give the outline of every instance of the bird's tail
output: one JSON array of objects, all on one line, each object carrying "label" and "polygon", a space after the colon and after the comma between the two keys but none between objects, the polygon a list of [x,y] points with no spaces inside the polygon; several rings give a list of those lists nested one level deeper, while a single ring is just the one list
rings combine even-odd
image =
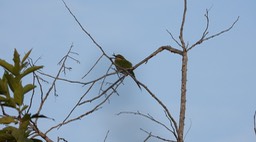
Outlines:
[{"label": "bird's tail", "polygon": [[142,90],[140,85],[135,79],[135,81],[137,85],[140,89],[141,90]]}]

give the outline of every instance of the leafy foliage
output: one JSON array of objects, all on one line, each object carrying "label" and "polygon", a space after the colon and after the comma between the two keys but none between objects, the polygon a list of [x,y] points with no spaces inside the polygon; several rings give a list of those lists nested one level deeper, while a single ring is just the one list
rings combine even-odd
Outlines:
[{"label": "leafy foliage", "polygon": [[[3,114],[0,118],[0,123],[7,126],[0,131],[0,142],[40,142],[42,141],[37,139],[29,138],[30,131],[29,130],[29,125],[32,118],[30,114],[26,110],[29,106],[24,104],[24,98],[26,94],[33,90],[36,86],[32,84],[28,84],[24,85],[22,83],[22,79],[26,76],[44,67],[42,66],[32,66],[28,67],[27,59],[31,52],[31,50],[25,54],[25,55],[21,60],[19,54],[15,48],[13,58],[13,65],[0,58],[0,67],[4,68],[4,72],[0,81],[0,103],[3,113]],[[12,116],[4,111],[5,106],[6,107],[12,108],[17,111],[17,116]],[[16,125],[18,124],[18,127],[13,127],[13,124]]]}]

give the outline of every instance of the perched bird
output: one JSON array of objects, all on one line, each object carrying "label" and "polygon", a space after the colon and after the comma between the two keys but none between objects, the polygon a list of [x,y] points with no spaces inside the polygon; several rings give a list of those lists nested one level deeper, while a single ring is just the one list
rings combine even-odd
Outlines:
[{"label": "perched bird", "polygon": [[115,57],[115,60],[114,62],[117,70],[117,71],[122,73],[123,74],[127,76],[128,75],[130,75],[134,80],[140,89],[141,89],[140,85],[139,84],[136,80],[135,75],[132,69],[132,63],[125,59],[122,55],[118,54],[113,56]]}]

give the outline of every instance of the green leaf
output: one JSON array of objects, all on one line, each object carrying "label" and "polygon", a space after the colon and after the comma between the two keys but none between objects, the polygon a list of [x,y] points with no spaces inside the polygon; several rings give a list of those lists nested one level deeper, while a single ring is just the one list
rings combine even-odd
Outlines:
[{"label": "green leaf", "polygon": [[14,53],[13,57],[14,55],[13,59],[14,63],[13,73],[15,76],[19,75],[21,70],[21,68],[20,64],[21,66],[20,61],[20,56],[16,49],[15,48]]},{"label": "green leaf", "polygon": [[25,134],[24,130],[17,129],[12,131],[12,135],[14,136],[17,141],[18,142],[25,142],[26,140]]},{"label": "green leaf", "polygon": [[24,105],[21,110],[21,112],[27,109],[28,107],[28,105]]},{"label": "green leaf", "polygon": [[5,79],[0,79],[0,96],[1,94],[6,96],[7,95],[7,91],[9,89],[5,87],[7,87],[7,80]]},{"label": "green leaf", "polygon": [[30,118],[31,120],[30,114],[25,114],[21,120],[21,124],[19,129],[22,130],[24,130],[24,133],[27,129],[29,124]]},{"label": "green leaf", "polygon": [[36,87],[35,85],[31,84],[26,84],[28,85],[24,86],[23,91],[23,95],[32,90]]},{"label": "green leaf", "polygon": [[14,99],[15,103],[17,103],[20,107],[23,103],[23,97],[24,99],[23,88],[21,86],[17,86],[17,88],[15,88],[14,93]]},{"label": "green leaf", "polygon": [[2,79],[0,79],[0,94],[2,94],[6,96],[6,98],[10,98],[9,90],[8,87],[8,83],[6,78],[4,74]]},{"label": "green leaf", "polygon": [[2,133],[0,133],[0,142],[16,142],[15,138],[10,134]]},{"label": "green leaf", "polygon": [[12,91],[15,91],[13,90],[17,87],[17,83],[15,81],[13,76],[7,72],[5,72],[4,75],[7,80],[9,86]]},{"label": "green leaf", "polygon": [[35,114],[31,116],[31,119],[36,118],[45,118],[50,119],[54,121],[56,120],[54,119],[41,114]]},{"label": "green leaf", "polygon": [[20,54],[16,51],[18,50],[14,49],[13,60],[14,64],[13,73],[16,77],[17,76],[19,75],[21,70],[20,61]]},{"label": "green leaf", "polygon": [[8,84],[10,87],[10,88],[14,94],[14,102],[16,102],[19,106],[22,105],[23,101],[23,97],[24,97],[22,84],[19,78],[17,77],[15,78],[7,72],[5,72],[5,76],[8,82]]},{"label": "green leaf", "polygon": [[28,74],[40,69],[44,67],[42,66],[33,66],[28,68],[21,74],[21,78],[22,78]]},{"label": "green leaf", "polygon": [[0,66],[1,66],[6,70],[12,73],[14,73],[13,70],[14,66],[11,64],[10,64],[4,60],[0,59]]},{"label": "green leaf", "polygon": [[28,51],[23,58],[21,63],[23,64],[25,61],[29,56],[32,50],[32,49]]},{"label": "green leaf", "polygon": [[11,135],[13,130],[17,129],[16,128],[11,126],[7,126],[9,127],[6,127],[1,130],[0,131],[0,142],[7,142],[5,141],[10,142],[16,142],[15,138]]},{"label": "green leaf", "polygon": [[13,118],[8,116],[4,116],[0,118],[0,124],[5,124],[16,123],[16,120]]},{"label": "green leaf", "polygon": [[3,101],[1,105],[3,106],[10,107],[16,109],[16,103],[15,103],[13,98],[9,98],[5,100],[7,101],[4,102]]}]

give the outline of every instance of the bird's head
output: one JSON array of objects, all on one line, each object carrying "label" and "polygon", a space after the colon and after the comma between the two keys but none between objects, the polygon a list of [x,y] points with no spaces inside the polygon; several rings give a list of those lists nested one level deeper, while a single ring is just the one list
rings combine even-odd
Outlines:
[{"label": "bird's head", "polygon": [[122,55],[118,54],[116,55],[112,55],[114,56],[116,60],[121,60],[125,59]]}]

